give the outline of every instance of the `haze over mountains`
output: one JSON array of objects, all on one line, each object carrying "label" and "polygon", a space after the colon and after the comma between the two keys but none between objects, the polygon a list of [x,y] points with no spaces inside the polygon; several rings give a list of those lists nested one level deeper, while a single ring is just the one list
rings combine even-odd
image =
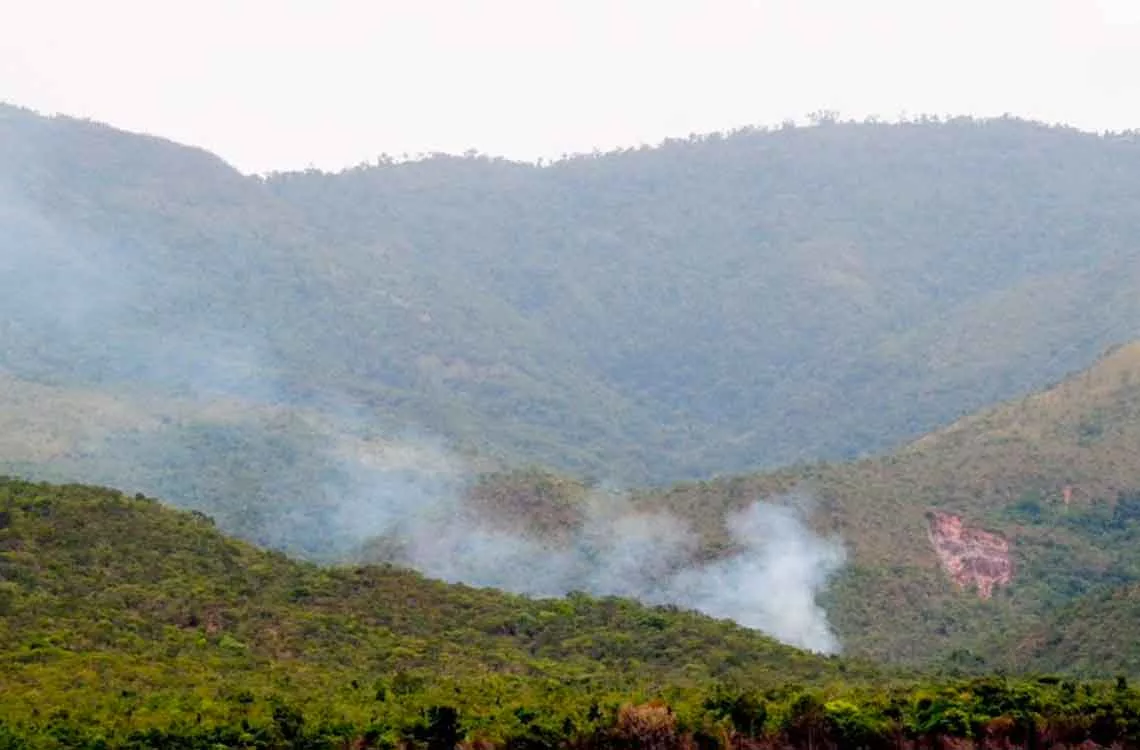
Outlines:
[{"label": "haze over mountains", "polygon": [[[816,127],[732,133],[537,166],[471,156],[365,166],[344,172],[244,176],[203,151],[90,123],[2,107],[0,117],[0,470],[23,475],[94,482],[147,493],[209,514],[229,533],[320,560],[393,559],[443,577],[543,594],[562,593],[585,581],[596,593],[637,595],[652,600],[679,568],[721,575],[748,540],[732,539],[724,519],[792,491],[809,498],[810,519],[789,526],[805,540],[796,597],[807,622],[784,641],[910,663],[994,664],[1005,656],[992,631],[1027,638],[1043,614],[1138,576],[1129,545],[1136,519],[1115,509],[1140,486],[1140,466],[1133,461],[1135,349],[1119,349],[1082,380],[908,443],[977,409],[1048,385],[1139,333],[1140,144],[1131,135],[1097,136],[1010,119],[881,125],[824,121]],[[633,493],[631,518],[658,518],[658,546],[623,569],[620,544],[591,536],[589,499],[612,485],[666,485],[678,479],[702,482]],[[956,517],[965,539],[990,539],[1013,573],[985,602],[956,586],[936,551],[962,541],[938,536],[927,515],[932,510]],[[443,542],[479,491],[502,504],[516,528],[484,527],[510,572],[406,547],[419,533]],[[732,611],[671,593],[662,600],[742,620],[748,610],[772,633],[764,590]],[[532,462],[582,478],[553,485],[540,472],[472,484],[474,474]],[[549,574],[552,591],[520,588],[516,572]],[[567,549],[565,568],[535,568],[552,543]],[[816,596],[833,574],[840,576],[822,598],[831,624],[815,618]],[[703,479],[797,463],[798,468],[708,482]],[[877,452],[887,455],[840,466],[814,463]],[[520,556],[503,555],[504,538],[520,544]]]},{"label": "haze over mountains", "polygon": [[663,482],[882,450],[991,402],[1038,388],[1092,361],[1108,345],[1134,337],[1140,325],[1134,228],[1140,215],[1140,146],[1129,137],[1101,137],[1013,120],[878,125],[845,123],[672,142],[660,148],[577,158],[543,167],[477,158],[445,157],[345,171],[245,178],[208,153],[102,126],[5,108],[0,122],[5,370],[35,382],[294,405],[351,413],[367,424],[437,436],[513,462],[533,461],[624,483]]}]

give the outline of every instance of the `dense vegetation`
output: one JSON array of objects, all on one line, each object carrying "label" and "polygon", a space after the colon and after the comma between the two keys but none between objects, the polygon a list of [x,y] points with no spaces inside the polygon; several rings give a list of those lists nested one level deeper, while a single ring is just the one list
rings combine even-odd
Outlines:
[{"label": "dense vegetation", "polygon": [[[1007,119],[751,130],[536,166],[475,157],[380,163],[342,172],[245,177],[203,152],[89,123],[0,107],[0,461],[5,473],[123,487],[119,492],[3,481],[0,495],[0,746],[395,745],[689,747],[760,744],[890,746],[937,736],[1015,742],[1137,741],[1134,639],[1140,576],[1140,345],[1115,348],[1088,370],[1027,397],[1138,330],[1140,147],[1132,136],[1096,136]],[[362,564],[388,557],[406,509],[469,512],[532,539],[557,539],[582,521],[584,502],[616,481],[646,483],[631,505],[675,513],[699,530],[701,559],[732,552],[724,519],[759,498],[798,492],[817,531],[843,539],[848,563],[822,601],[848,656],[829,659],[794,651],[746,629],[686,612],[579,594],[538,601],[434,582],[397,567]],[[940,567],[927,532],[932,509],[1009,540],[1014,577],[987,601],[955,586]],[[1005,396],[1019,396],[874,458],[824,463],[885,448]],[[865,660],[923,668],[927,677],[871,669]],[[533,461],[564,472],[499,470]],[[135,490],[198,511],[176,514]],[[788,469],[732,476],[730,472],[794,462]],[[1062,673],[1062,678],[994,678],[992,674]]]},{"label": "dense vegetation", "polygon": [[[533,462],[621,483],[659,483],[881,450],[996,400],[1026,392],[1087,363],[1107,345],[1132,336],[1137,328],[1135,221],[1140,212],[1140,148],[1131,137],[1093,135],[1009,119],[875,124],[824,122],[818,127],[742,131],[536,166],[472,156],[367,165],[339,174],[305,173],[246,178],[209,154],[95,124],[0,109],[0,368],[24,382],[58,386],[66,399],[93,389],[117,405],[85,429],[62,429],[62,452],[24,450],[36,467],[69,457],[83,476],[102,482],[108,454],[138,474],[110,478],[184,503],[199,494],[195,471],[180,469],[177,482],[133,442],[100,442],[126,429],[175,445],[200,439],[235,403],[189,411],[156,396],[305,407],[392,435],[425,432],[510,463]],[[199,458],[201,468],[228,449],[221,440]]]},{"label": "dense vegetation", "polygon": [[203,515],[171,511],[153,500],[90,487],[46,485],[4,480],[0,488],[0,748],[293,747],[554,748],[837,746],[893,747],[915,740],[956,737],[1018,744],[1140,741],[1140,695],[1123,680],[1083,684],[1054,678],[918,679],[899,673],[887,674],[856,662],[806,655],[729,624],[681,612],[583,596],[537,601],[432,582],[412,573],[384,567],[321,568],[224,538]]},{"label": "dense vegetation", "polygon": [[[1112,349],[1092,367],[1042,392],[973,415],[883,457],[842,464],[810,464],[767,473],[724,478],[635,493],[635,503],[647,508],[665,507],[689,520],[703,534],[705,550],[722,550],[729,542],[721,519],[756,499],[796,490],[813,502],[813,520],[819,531],[839,535],[848,550],[848,564],[823,597],[830,621],[849,655],[978,673],[999,668],[1057,670],[1086,675],[1137,674],[1138,659],[1130,641],[1133,594],[1117,593],[1117,587],[1140,584],[1140,514],[1135,511],[1140,469],[1134,447],[1140,442],[1140,343]],[[933,509],[958,514],[972,527],[1000,533],[1009,539],[1014,573],[1012,585],[999,587],[993,599],[980,601],[973,591],[958,589],[939,566],[928,536],[928,512]],[[574,521],[565,508],[586,489],[518,473],[497,478],[479,491],[539,531]]]},{"label": "dense vegetation", "polygon": [[[818,502],[817,523],[840,533],[848,544],[852,563],[826,596],[832,623],[849,652],[877,658],[985,669],[1004,667],[1061,669],[1086,674],[1126,671],[1136,662],[1129,649],[1098,649],[1099,659],[1065,659],[1045,648],[1012,648],[1017,639],[1029,640],[1042,621],[1086,596],[1094,598],[1081,609],[1095,630],[1102,621],[1092,613],[1105,590],[1140,581],[1140,518],[1130,510],[1140,483],[1135,447],[1140,439],[1140,344],[1114,349],[1091,368],[1040,393],[981,412],[884,457],[842,465],[814,465],[788,471],[682,486],[647,497],[646,502],[663,502],[695,518],[715,516],[714,508],[731,508],[753,497],[797,485],[810,487]],[[1003,534],[1009,540],[1015,578],[989,601],[979,601],[972,591],[958,591],[938,565],[926,531],[931,508],[958,514],[972,526]],[[1103,623],[1124,622],[1123,613],[1106,614]]]},{"label": "dense vegetation", "polygon": [[[1102,601],[1119,606],[1111,590],[1137,581],[1136,520],[1118,509],[1118,497],[1130,497],[1140,485],[1134,447],[1140,439],[1140,347],[1126,345],[1052,389],[972,416],[884,457],[845,464],[809,464],[772,473],[726,478],[633,494],[635,505],[668,509],[689,520],[702,532],[708,554],[725,549],[723,517],[756,499],[798,488],[814,503],[813,521],[821,532],[839,535],[848,552],[848,563],[822,600],[846,653],[879,660],[977,672],[1001,667],[1064,670],[1085,675],[1136,674],[1131,650],[1110,645],[1128,631],[1126,614],[1092,617]],[[145,484],[128,456],[145,454],[165,470],[155,484],[175,492],[193,474],[193,495],[181,500],[210,513],[223,529],[312,558],[343,557],[369,547],[368,526],[349,514],[359,533],[348,536],[345,521],[329,515],[349,501],[377,501],[376,486],[386,486],[412,503],[426,503],[437,495],[461,497],[484,516],[536,536],[557,535],[580,519],[580,504],[590,491],[588,484],[535,471],[489,476],[471,486],[454,482],[449,461],[428,472],[429,458],[413,456],[405,466],[395,459],[404,452],[379,446],[377,455],[392,466],[374,471],[322,463],[328,444],[318,423],[249,410],[226,413],[231,422],[193,428],[176,420],[155,432],[123,432],[116,440],[133,445],[118,465],[104,465],[103,482],[128,475],[132,489]],[[971,525],[1003,533],[1012,541],[1015,581],[984,602],[954,586],[939,567],[928,542],[926,512],[933,507],[962,515]],[[24,407],[6,411],[7,427],[0,440],[7,452],[41,448],[28,438],[50,418],[68,419],[81,428],[93,420],[121,415],[101,394],[71,392],[55,401],[57,389],[8,387]],[[1041,621],[1071,608],[1079,620],[1119,624],[1095,637],[1069,638],[1052,649],[1054,634],[1078,632],[1062,622],[1055,629]],[[54,463],[60,478],[83,474],[75,460],[63,458]],[[316,476],[330,490],[314,496],[292,492]],[[364,455],[370,444],[363,439],[351,445]],[[373,546],[367,560],[387,557]],[[1085,649],[1089,658],[1063,658]],[[53,407],[37,415],[33,403]],[[181,439],[164,440],[176,429]],[[44,450],[60,450],[46,440]]]},{"label": "dense vegetation", "polygon": [[[409,571],[388,567],[322,568],[223,537],[206,516],[173,511],[148,498],[130,498],[110,490],[5,481],[0,485],[2,644],[9,690],[3,692],[3,715],[25,715],[38,709],[46,693],[75,690],[80,694],[59,701],[73,712],[98,711],[102,701],[116,702],[121,690],[147,696],[157,714],[166,711],[160,697],[165,679],[178,695],[197,694],[201,712],[238,682],[259,694],[289,688],[331,695],[356,681],[375,693],[373,674],[397,675],[411,686],[461,677],[477,681],[486,691],[511,690],[514,683],[587,686],[601,690],[693,685],[712,679],[738,684],[770,685],[788,679],[815,681],[866,669],[799,652],[735,625],[669,609],[648,609],[617,598],[598,600],[579,594],[563,600],[533,600],[431,581]],[[75,670],[93,670],[90,683],[74,683]]]}]

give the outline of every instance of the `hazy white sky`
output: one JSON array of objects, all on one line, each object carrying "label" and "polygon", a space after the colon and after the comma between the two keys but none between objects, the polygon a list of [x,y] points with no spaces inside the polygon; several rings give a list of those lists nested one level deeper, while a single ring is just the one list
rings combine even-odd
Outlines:
[{"label": "hazy white sky", "polygon": [[468,150],[525,158],[658,141],[665,137],[778,121],[829,108],[845,116],[920,114],[1014,114],[1091,129],[1140,128],[1140,0],[371,0],[98,0],[0,0],[0,99],[43,111],[83,116],[209,148],[246,172],[316,166],[333,170],[388,154]]}]

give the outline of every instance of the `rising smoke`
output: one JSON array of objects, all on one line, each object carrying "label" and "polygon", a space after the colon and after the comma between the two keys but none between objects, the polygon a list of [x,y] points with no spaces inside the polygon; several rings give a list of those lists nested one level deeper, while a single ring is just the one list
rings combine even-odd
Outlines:
[{"label": "rising smoke", "polygon": [[673,605],[728,619],[772,635],[785,643],[824,653],[835,653],[841,647],[815,598],[844,562],[844,551],[838,540],[821,537],[807,528],[802,496],[794,495],[754,503],[725,520],[735,551],[713,561],[697,562],[700,539],[683,520],[665,512],[637,510],[610,495],[591,502],[583,522],[567,538],[549,539],[501,527],[471,512],[417,514],[402,520],[393,557],[434,577],[536,596],[558,596],[574,591],[629,597],[654,605]]},{"label": "rising smoke", "polygon": [[[788,644],[828,654],[841,649],[816,598],[845,561],[840,540],[813,533],[805,519],[810,497],[798,493],[757,501],[724,519],[731,550],[715,560],[702,559],[701,538],[684,519],[663,511],[636,507],[618,493],[598,493],[586,500],[579,520],[546,536],[508,523],[468,502],[467,472],[439,446],[407,438],[393,445],[412,454],[400,464],[371,464],[331,445],[360,445],[357,437],[245,422],[235,425],[195,422],[127,440],[119,438],[88,452],[87,462],[73,467],[73,476],[143,491],[214,516],[222,528],[260,543],[327,563],[348,559],[385,560],[416,569],[431,577],[540,597],[560,596],[573,591],[628,597],[653,605],[677,605],[762,631]],[[336,423],[325,423],[323,430],[336,430]]]}]

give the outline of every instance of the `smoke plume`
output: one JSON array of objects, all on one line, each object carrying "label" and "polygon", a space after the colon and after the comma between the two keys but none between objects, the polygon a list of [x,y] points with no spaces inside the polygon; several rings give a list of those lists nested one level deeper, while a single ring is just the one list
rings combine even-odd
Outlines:
[{"label": "smoke plume", "polygon": [[699,537],[683,520],[668,513],[636,510],[620,499],[604,498],[591,503],[583,523],[565,538],[549,539],[503,528],[464,510],[445,516],[429,514],[412,516],[397,530],[393,557],[433,577],[535,596],[558,596],[573,591],[628,597],[653,605],[673,605],[727,619],[764,632],[788,644],[824,653],[836,653],[840,645],[815,599],[844,561],[844,551],[838,540],[817,536],[806,525],[801,495],[756,502],[724,520],[734,544],[734,551],[714,561],[698,562]]},{"label": "smoke plume", "polygon": [[757,501],[723,519],[731,544],[724,555],[708,560],[696,531],[683,519],[668,512],[637,507],[618,493],[597,493],[585,500],[579,518],[545,535],[510,522],[470,502],[470,472],[442,446],[409,435],[379,443],[351,433],[349,425],[296,418],[285,425],[250,422],[223,424],[196,421],[109,442],[87,452],[86,462],[71,466],[70,476],[143,491],[214,516],[221,528],[259,543],[326,563],[355,559],[395,562],[439,579],[539,597],[561,596],[573,591],[627,597],[652,605],[675,605],[758,629],[785,643],[823,653],[836,653],[841,647],[816,599],[845,560],[840,540],[815,534],[805,520],[810,497],[798,493]]}]

